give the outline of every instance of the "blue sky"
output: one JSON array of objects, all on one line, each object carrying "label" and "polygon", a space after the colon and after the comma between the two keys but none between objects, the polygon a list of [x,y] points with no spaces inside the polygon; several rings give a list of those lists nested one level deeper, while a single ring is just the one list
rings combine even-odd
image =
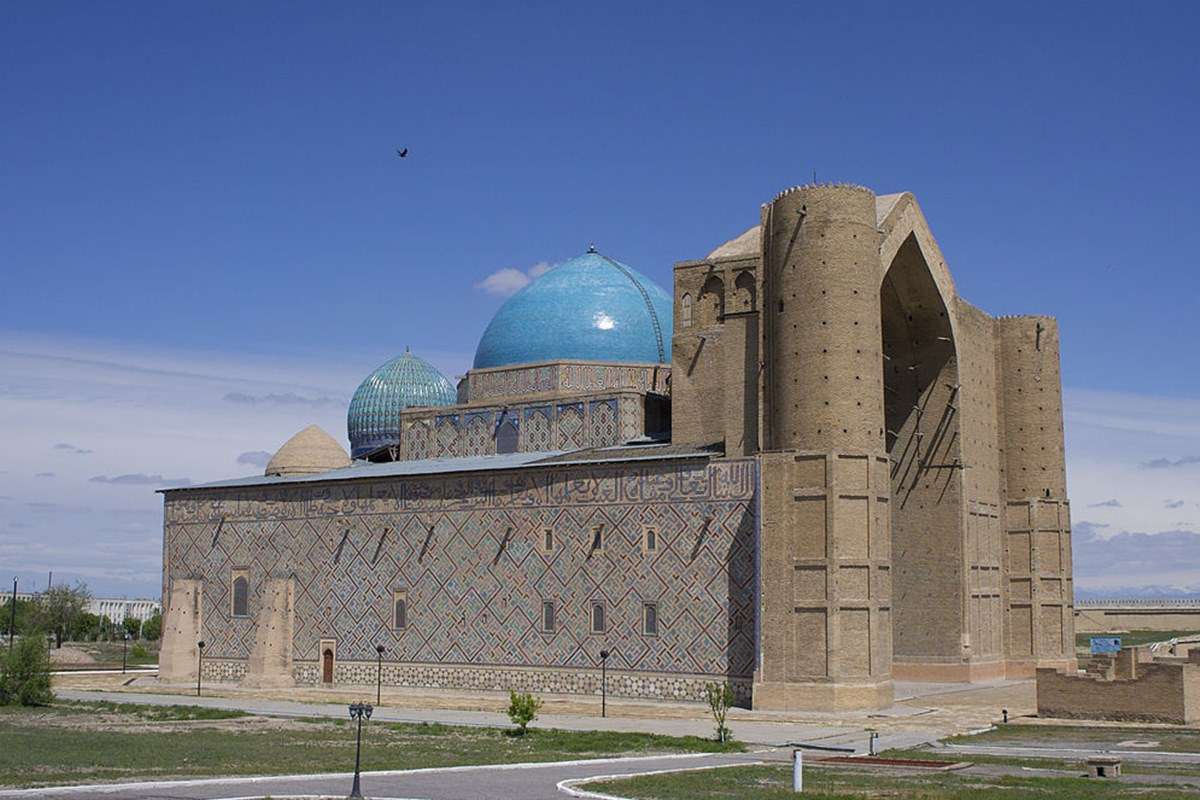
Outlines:
[{"label": "blue sky", "polygon": [[[917,194],[964,296],[992,313],[1054,313],[1063,328],[1071,489],[1080,539],[1200,531],[1200,388],[1195,338],[1200,205],[1200,58],[1194,45],[1200,9],[1192,3],[943,5],[845,4],[833,11],[792,4],[691,4],[250,4],[34,4],[7,8],[0,32],[0,270],[0,568],[36,576],[50,566],[132,594],[155,589],[160,521],[152,483],[96,481],[121,475],[201,480],[255,471],[240,455],[270,450],[308,421],[344,435],[344,404],[361,376],[408,345],[454,375],[466,370],[481,331],[516,274],[581,253],[590,241],[667,286],[673,261],[698,257],[755,222],[760,202],[813,176]],[[1200,584],[1200,565],[1171,556],[1171,568],[1136,580]],[[81,560],[79,541],[99,549]]]}]

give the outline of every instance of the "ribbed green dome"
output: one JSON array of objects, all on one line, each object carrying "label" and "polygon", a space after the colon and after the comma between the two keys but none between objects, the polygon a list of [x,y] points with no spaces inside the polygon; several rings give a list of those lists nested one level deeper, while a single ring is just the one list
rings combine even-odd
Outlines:
[{"label": "ribbed green dome", "polygon": [[361,458],[384,447],[399,445],[400,439],[400,411],[410,406],[452,406],[457,400],[455,388],[446,377],[426,361],[414,355],[407,348],[404,354],[385,363],[368,376],[356,390],[349,406],[347,421],[352,458]]}]

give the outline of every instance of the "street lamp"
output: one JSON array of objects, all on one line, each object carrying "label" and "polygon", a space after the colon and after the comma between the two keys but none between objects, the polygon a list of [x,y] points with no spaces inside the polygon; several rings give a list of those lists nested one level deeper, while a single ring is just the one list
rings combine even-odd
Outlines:
[{"label": "street lamp", "polygon": [[377,659],[377,700],[376,705],[381,705],[381,682],[382,660],[382,656],[386,649],[383,645],[376,645]]},{"label": "street lamp", "polygon": [[610,650],[601,650],[600,654],[602,665],[602,717],[606,717],[606,662],[610,654]]},{"label": "street lamp", "polygon": [[205,645],[205,641],[201,640],[197,642],[198,652],[198,664],[197,679],[196,696],[201,697],[201,678],[202,674],[203,652]]},{"label": "street lamp", "polygon": [[356,747],[356,762],[352,788],[349,799],[363,798],[360,787],[360,766],[362,721],[364,716],[369,720],[373,711],[373,706],[359,702],[349,705],[349,713],[352,720],[357,720]]},{"label": "street lamp", "polygon": [[126,631],[123,638],[123,658],[122,673],[124,674],[127,669],[127,663],[128,643],[131,637],[130,633]]}]

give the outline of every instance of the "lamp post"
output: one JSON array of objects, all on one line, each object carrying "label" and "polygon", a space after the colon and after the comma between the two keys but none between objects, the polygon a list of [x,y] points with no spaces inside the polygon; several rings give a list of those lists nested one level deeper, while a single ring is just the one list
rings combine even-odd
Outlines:
[{"label": "lamp post", "polygon": [[376,705],[381,705],[381,683],[382,661],[382,656],[386,649],[383,645],[376,645],[377,659],[377,700]]},{"label": "lamp post", "polygon": [[127,663],[128,643],[131,637],[128,631],[126,631],[123,638],[123,655],[122,674],[126,673],[127,669]]},{"label": "lamp post", "polygon": [[610,654],[610,650],[600,650],[600,654],[602,665],[602,718],[606,716],[606,665],[607,659]]},{"label": "lamp post", "polygon": [[356,756],[355,769],[352,788],[349,798],[354,799],[363,797],[360,787],[360,769],[362,720],[364,716],[369,720],[373,711],[373,705],[361,703],[353,703],[348,707],[351,720],[357,720],[356,747]]},{"label": "lamp post", "polygon": [[9,644],[10,653],[13,645],[13,639],[15,631],[15,625],[18,581],[17,577],[14,577],[13,586],[13,590],[10,609]]},{"label": "lamp post", "polygon": [[205,645],[205,641],[201,640],[197,642],[198,652],[198,662],[197,679],[196,696],[201,697],[201,680],[202,674],[203,652]]},{"label": "lamp post", "polygon": [[12,651],[15,626],[18,579],[14,576],[13,586],[13,590],[10,609],[9,644],[9,651]]}]

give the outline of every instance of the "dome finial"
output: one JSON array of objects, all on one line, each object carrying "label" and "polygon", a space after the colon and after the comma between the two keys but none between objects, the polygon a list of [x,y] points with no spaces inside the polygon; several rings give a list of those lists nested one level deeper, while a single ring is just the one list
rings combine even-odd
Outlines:
[{"label": "dome finial", "polygon": [[590,254],[594,254],[598,252],[594,242],[589,244],[587,251]]}]

